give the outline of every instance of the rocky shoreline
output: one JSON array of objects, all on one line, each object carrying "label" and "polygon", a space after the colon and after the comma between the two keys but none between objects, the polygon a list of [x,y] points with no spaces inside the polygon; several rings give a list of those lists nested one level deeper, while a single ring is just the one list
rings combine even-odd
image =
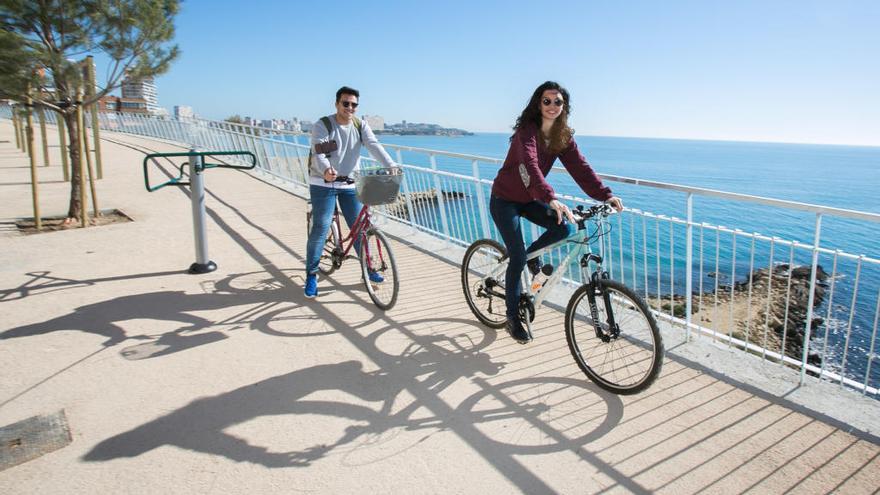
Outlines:
[{"label": "rocky shoreline", "polygon": [[[779,352],[784,348],[784,355],[798,360],[802,358],[809,297],[811,267],[782,264],[767,268],[756,269],[742,281],[729,285],[717,285],[719,289],[701,293],[694,293],[692,301],[692,322],[720,333]],[[648,303],[654,308],[669,314],[670,308],[676,317],[684,317],[686,300],[684,296],[676,295],[672,297],[664,295],[658,305],[657,297],[650,297]],[[820,306],[824,300],[829,276],[820,264],[817,268],[813,305],[814,309]],[[808,356],[808,363],[816,365],[822,364],[819,352],[811,351]],[[814,314],[812,320],[813,337],[825,319]],[[749,304],[749,283],[751,279],[751,304]]]},{"label": "rocky shoreline", "polygon": [[[409,212],[408,199],[414,209],[418,209],[422,205],[438,205],[438,194],[436,190],[432,189],[429,190],[412,192],[406,195],[401,192],[398,196],[395,202],[385,205],[387,213],[398,218],[407,218]],[[442,191],[443,199],[460,199],[466,196],[465,193],[456,191]]]}]

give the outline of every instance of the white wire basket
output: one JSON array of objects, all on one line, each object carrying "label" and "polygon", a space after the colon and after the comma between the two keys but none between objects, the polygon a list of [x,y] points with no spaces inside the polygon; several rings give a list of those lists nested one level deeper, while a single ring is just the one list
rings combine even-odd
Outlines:
[{"label": "white wire basket", "polygon": [[366,205],[373,206],[382,205],[392,203],[396,200],[399,192],[401,182],[403,178],[403,170],[399,167],[391,167],[389,168],[374,168],[362,170],[355,174],[356,184],[356,193],[360,202]]}]

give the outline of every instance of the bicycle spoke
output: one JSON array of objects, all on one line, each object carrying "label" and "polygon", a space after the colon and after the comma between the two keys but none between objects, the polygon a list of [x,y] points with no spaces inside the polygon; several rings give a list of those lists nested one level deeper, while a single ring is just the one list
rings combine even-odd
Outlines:
[{"label": "bicycle spoke", "polygon": [[505,249],[497,242],[486,239],[481,239],[473,243],[466,252],[462,264],[462,286],[465,297],[471,310],[481,322],[491,327],[500,328],[506,323],[506,307],[504,297],[504,274],[507,262]]},{"label": "bicycle spoke", "polygon": [[[653,382],[659,372],[662,345],[655,323],[644,305],[634,302],[636,297],[630,290],[621,284],[609,281],[604,289],[609,292],[611,304],[607,308],[603,296],[597,295],[595,299],[599,320],[599,334],[606,337],[607,342],[600,338],[592,318],[589,301],[585,290],[579,290],[575,295],[567,311],[566,328],[570,348],[575,359],[587,375],[602,387],[620,393],[632,393],[642,390]],[[610,310],[620,335],[614,336],[607,322]]]},{"label": "bicycle spoke", "polygon": [[367,291],[370,297],[377,306],[385,310],[390,309],[396,302],[399,286],[398,276],[395,262],[386,237],[380,232],[376,230],[371,230],[362,238],[361,253],[362,274]]}]

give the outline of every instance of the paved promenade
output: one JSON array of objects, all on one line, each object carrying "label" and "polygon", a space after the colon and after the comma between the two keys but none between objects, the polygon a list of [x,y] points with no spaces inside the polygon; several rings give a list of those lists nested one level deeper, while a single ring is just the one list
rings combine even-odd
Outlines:
[{"label": "paved promenade", "polygon": [[[106,133],[103,180],[98,183],[100,208],[123,210],[134,222],[21,236],[12,222],[32,215],[28,158],[16,149],[10,121],[0,120],[0,407],[0,428],[33,416],[64,411],[72,438],[70,445],[0,472],[3,494],[182,493],[402,493],[876,493],[880,476],[880,446],[872,426],[852,426],[821,409],[799,406],[790,394],[764,392],[742,380],[701,367],[692,357],[703,348],[671,341],[661,377],[650,390],[632,397],[611,396],[589,383],[570,358],[562,330],[562,315],[550,310],[539,314],[535,342],[525,347],[475,322],[460,292],[459,267],[415,246],[410,236],[392,240],[402,278],[398,305],[387,313],[375,309],[364,291],[354,262],[319,283],[320,297],[307,301],[302,294],[305,233],[305,200],[243,172],[213,168],[206,173],[209,251],[219,270],[202,276],[185,273],[194,256],[189,197],[182,187],[146,193],[141,168],[144,151],[183,151],[171,144]],[[42,216],[66,214],[70,186],[63,182],[56,142],[50,167],[39,167]],[[776,367],[750,358],[737,366],[772,375]],[[867,400],[864,415],[876,415],[877,403]],[[830,395],[825,406],[840,408]]]}]

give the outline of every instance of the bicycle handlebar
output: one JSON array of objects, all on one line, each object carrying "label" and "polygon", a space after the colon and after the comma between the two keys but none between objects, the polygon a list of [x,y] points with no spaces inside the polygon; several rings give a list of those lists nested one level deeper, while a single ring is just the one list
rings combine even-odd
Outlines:
[{"label": "bicycle handlebar", "polygon": [[[576,223],[580,224],[589,219],[598,216],[605,218],[616,212],[613,207],[606,203],[601,203],[590,207],[585,210],[583,205],[579,205],[574,209],[571,212],[575,219]],[[556,210],[548,209],[546,213],[547,216],[552,216],[556,215]],[[562,218],[566,218],[564,214]]]},{"label": "bicycle handlebar", "polygon": [[337,183],[354,184],[356,180],[348,176],[337,176],[333,181],[329,181],[325,180],[323,181],[328,184],[333,183]]},{"label": "bicycle handlebar", "polygon": [[585,211],[582,205],[578,205],[572,212],[578,222],[584,221],[597,216],[604,218],[616,212],[613,207],[606,203],[602,203],[590,207]]}]

